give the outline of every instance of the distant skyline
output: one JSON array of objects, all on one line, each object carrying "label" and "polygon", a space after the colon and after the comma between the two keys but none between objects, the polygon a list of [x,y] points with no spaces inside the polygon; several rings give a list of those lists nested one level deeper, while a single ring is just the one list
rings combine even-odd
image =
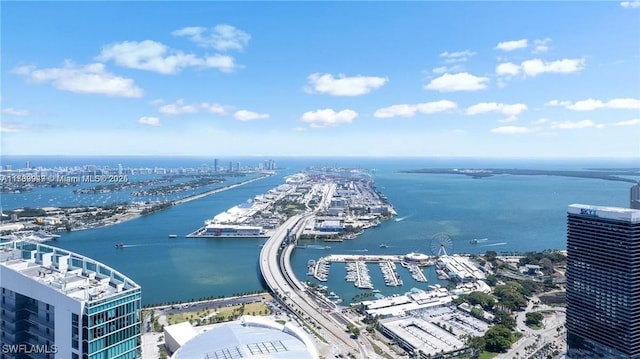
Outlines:
[{"label": "distant skyline", "polygon": [[0,153],[6,155],[80,155],[301,156],[589,157],[640,158],[640,0],[619,2],[135,2],[2,2]]}]

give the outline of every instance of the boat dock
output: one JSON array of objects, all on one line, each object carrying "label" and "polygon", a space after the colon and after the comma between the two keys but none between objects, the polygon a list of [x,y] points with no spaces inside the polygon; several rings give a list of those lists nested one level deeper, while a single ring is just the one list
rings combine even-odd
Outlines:
[{"label": "boat dock", "polygon": [[341,255],[337,255],[333,254],[322,258],[331,263],[359,261],[364,262],[371,262],[378,263],[387,261],[396,262],[402,262],[404,255]]},{"label": "boat dock", "polygon": [[324,258],[320,258],[315,264],[312,271],[313,277],[320,281],[325,282],[326,282],[328,277],[330,266],[330,262],[326,261],[326,259]]},{"label": "boat dock", "polygon": [[401,286],[403,283],[399,276],[395,263],[391,261],[384,261],[379,263],[383,276],[386,286]]},{"label": "boat dock", "polygon": [[356,287],[362,289],[373,289],[373,284],[372,284],[368,269],[365,262],[361,261],[356,261],[354,262],[347,262],[346,266],[347,274],[345,278],[348,282],[353,282]]},{"label": "boat dock", "polygon": [[[345,267],[347,272],[345,279],[349,282],[353,282],[356,287],[363,289],[373,289],[373,286],[367,265],[369,263],[378,263],[384,279],[386,286],[392,287],[403,286],[403,281],[397,270],[397,264],[399,263],[410,272],[412,277],[415,281],[424,283],[428,281],[421,267],[435,264],[431,258],[422,255],[417,257],[414,253],[406,255],[369,255],[347,254],[334,254],[319,258],[318,261],[309,261],[309,275],[313,275],[316,279],[323,282],[327,281],[330,265],[333,263],[346,263]],[[413,258],[419,258],[418,262]]]},{"label": "boat dock", "polygon": [[419,282],[427,282],[427,279],[420,267],[414,263],[410,263],[402,262],[401,265],[406,268],[411,272],[412,276],[413,279]]}]

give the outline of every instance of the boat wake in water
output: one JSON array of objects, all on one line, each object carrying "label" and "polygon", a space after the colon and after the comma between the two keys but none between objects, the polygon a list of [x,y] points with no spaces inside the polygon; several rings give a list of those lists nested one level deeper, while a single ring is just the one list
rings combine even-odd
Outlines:
[{"label": "boat wake in water", "polygon": [[321,250],[331,249],[331,247],[330,246],[316,245],[307,245],[306,248],[309,249],[323,249]]},{"label": "boat wake in water", "polygon": [[400,217],[393,220],[396,222],[400,222],[412,216],[413,215],[409,215],[408,216]]},{"label": "boat wake in water", "polygon": [[504,245],[508,243],[506,242],[499,242],[501,243],[497,243],[491,244],[483,245],[480,247],[496,246]]}]

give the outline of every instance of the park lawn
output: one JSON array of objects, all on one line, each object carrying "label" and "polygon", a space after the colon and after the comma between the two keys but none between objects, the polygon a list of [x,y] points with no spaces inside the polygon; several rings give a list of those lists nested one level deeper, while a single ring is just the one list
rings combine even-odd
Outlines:
[{"label": "park lawn", "polygon": [[479,359],[490,359],[496,356],[499,353],[487,352],[489,351],[484,351],[479,355]]},{"label": "park lawn", "polygon": [[[253,303],[247,304],[244,307],[244,311],[243,315],[254,315],[258,316],[271,314],[270,309],[262,302],[257,302]],[[227,318],[233,315],[238,314],[241,307],[241,305],[236,305],[238,306],[222,307],[218,309],[217,308],[218,316]]]},{"label": "park lawn", "polygon": [[[167,322],[171,325],[187,321],[188,320],[194,321],[208,317],[212,317],[214,313],[218,313],[217,317],[224,317],[227,321],[230,316],[242,315],[240,313],[241,304],[236,306],[222,307],[216,310],[214,309],[210,309],[206,311],[196,311],[170,314],[167,318]],[[267,306],[262,302],[256,302],[256,303],[245,304],[244,315],[268,315],[271,313]]]}]

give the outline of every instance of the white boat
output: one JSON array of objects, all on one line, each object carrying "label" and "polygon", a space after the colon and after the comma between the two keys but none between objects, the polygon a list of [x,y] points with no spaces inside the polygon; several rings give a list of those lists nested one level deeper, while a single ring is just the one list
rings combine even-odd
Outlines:
[{"label": "white boat", "polygon": [[475,244],[482,242],[488,241],[488,238],[484,238],[478,239],[477,238],[475,239],[470,240],[470,243]]}]

